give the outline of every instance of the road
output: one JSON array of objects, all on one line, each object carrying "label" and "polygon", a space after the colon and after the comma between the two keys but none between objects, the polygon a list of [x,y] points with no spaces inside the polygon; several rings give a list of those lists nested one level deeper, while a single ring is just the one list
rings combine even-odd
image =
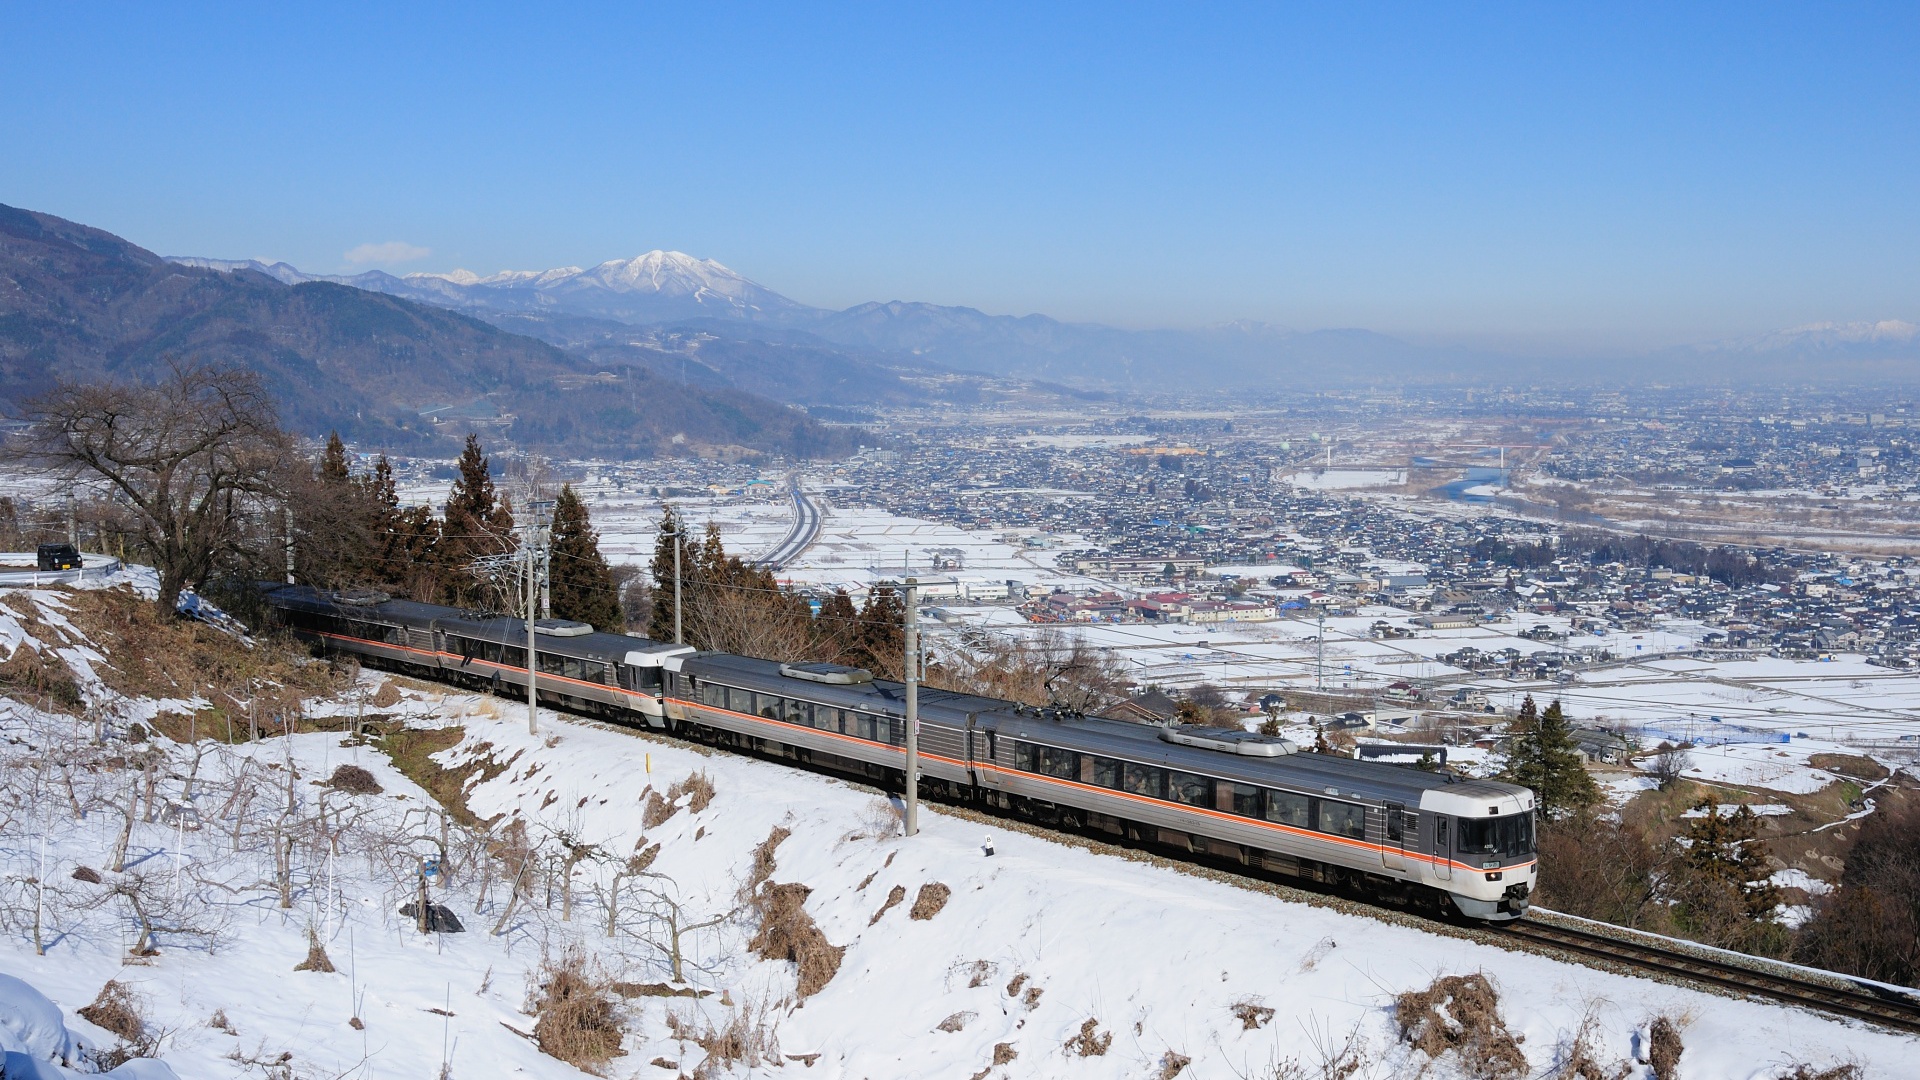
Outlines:
[{"label": "road", "polygon": [[798,473],[789,477],[789,492],[795,511],[794,521],[785,537],[770,551],[755,561],[757,565],[777,570],[797,558],[817,539],[825,517],[818,505],[802,489]]}]

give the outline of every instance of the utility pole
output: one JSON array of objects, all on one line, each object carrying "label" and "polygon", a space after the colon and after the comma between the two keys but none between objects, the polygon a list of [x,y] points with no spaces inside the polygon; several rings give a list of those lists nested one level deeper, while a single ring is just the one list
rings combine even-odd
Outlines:
[{"label": "utility pole", "polygon": [[673,519],[674,581],[674,644],[684,646],[682,594],[683,571],[682,566],[683,536],[683,527],[680,517],[676,514]]},{"label": "utility pole", "polygon": [[919,648],[917,617],[917,579],[908,576],[905,582],[904,652],[905,694],[906,759],[904,832],[907,837],[917,835],[918,716]]},{"label": "utility pole", "polygon": [[289,504],[284,507],[284,520],[286,540],[286,563],[285,568],[286,584],[295,584],[295,554],[292,506]]},{"label": "utility pole", "polygon": [[525,606],[527,633],[527,670],[528,732],[537,735],[537,651],[536,574],[541,565],[539,557],[544,546],[544,515],[553,504],[549,501],[534,501],[529,503],[529,516],[525,546],[526,566],[526,587]]},{"label": "utility pole", "polygon": [[1323,607],[1316,614],[1317,624],[1316,647],[1316,690],[1324,691],[1324,633],[1325,613]]},{"label": "utility pole", "polygon": [[66,509],[67,543],[77,549],[78,539],[74,492],[70,488],[66,494]]}]

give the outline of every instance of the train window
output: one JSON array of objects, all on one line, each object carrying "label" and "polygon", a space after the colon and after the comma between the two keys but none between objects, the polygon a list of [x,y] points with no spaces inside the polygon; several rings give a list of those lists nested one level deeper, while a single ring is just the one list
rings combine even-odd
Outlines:
[{"label": "train window", "polygon": [[1038,749],[1035,745],[1017,741],[1012,744],[1014,769],[1031,772],[1038,770]]},{"label": "train window", "polygon": [[905,723],[903,719],[893,718],[886,721],[889,745],[902,746],[905,742]]},{"label": "train window", "polygon": [[1165,799],[1165,769],[1128,762],[1124,764],[1123,779],[1123,789],[1129,793],[1160,799]]},{"label": "train window", "polygon": [[1436,816],[1435,821],[1435,830],[1434,849],[1436,853],[1446,854],[1449,850],[1448,832],[1450,819],[1444,816]]},{"label": "train window", "polygon": [[1461,818],[1459,823],[1457,850],[1463,854],[1484,855],[1510,858],[1522,856],[1530,852],[1533,846],[1531,814],[1519,814],[1489,819]]},{"label": "train window", "polygon": [[1207,776],[1172,770],[1168,775],[1169,784],[1167,797],[1172,801],[1188,805],[1209,807],[1213,805],[1213,780]]},{"label": "train window", "polygon": [[1257,818],[1262,816],[1261,789],[1253,786],[1235,783],[1231,785],[1233,813]]},{"label": "train window", "polygon": [[1092,760],[1092,783],[1103,788],[1118,789],[1122,788],[1122,772],[1121,763],[1115,759],[1095,756]]},{"label": "train window", "polygon": [[1394,844],[1403,843],[1405,831],[1403,822],[1406,816],[1404,811],[1396,807],[1389,807],[1386,811],[1386,827],[1387,839]]},{"label": "train window", "polygon": [[526,662],[526,652],[523,647],[503,646],[501,650],[502,654],[501,661],[504,665],[524,669]]},{"label": "train window", "polygon": [[1048,776],[1072,780],[1077,779],[1079,774],[1078,754],[1073,751],[1050,747],[1040,747],[1038,757],[1038,772]]},{"label": "train window", "polygon": [[[812,727],[814,723],[815,706],[811,703],[800,701],[789,701],[788,722],[802,726]],[[818,710],[823,713],[827,711],[823,706]]]},{"label": "train window", "polygon": [[1286,792],[1268,790],[1265,794],[1264,816],[1266,820],[1304,829],[1312,827],[1312,797]]},{"label": "train window", "polygon": [[779,719],[782,711],[783,700],[773,695],[761,694],[756,694],[754,698],[756,707],[755,714],[768,719]]},{"label": "train window", "polygon": [[1320,800],[1318,829],[1329,834],[1363,840],[1365,834],[1365,807],[1358,805],[1328,800]]}]

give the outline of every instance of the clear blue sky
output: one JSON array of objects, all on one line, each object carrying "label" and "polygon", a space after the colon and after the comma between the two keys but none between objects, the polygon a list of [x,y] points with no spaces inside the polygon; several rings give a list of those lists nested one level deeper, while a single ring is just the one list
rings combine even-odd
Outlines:
[{"label": "clear blue sky", "polygon": [[[663,246],[717,259],[797,300],[838,307],[869,299],[916,299],[1143,326],[1256,318],[1298,327],[1363,326],[1406,334],[1537,340],[1669,341],[1733,335],[1807,322],[1920,316],[1920,6],[1621,5],[1391,6],[738,5],[247,5],[8,5],[0,90],[0,200],[103,226],[162,253],[281,258],[313,271],[534,268],[595,262]],[[349,250],[384,243],[428,252],[412,261],[348,263]]]}]

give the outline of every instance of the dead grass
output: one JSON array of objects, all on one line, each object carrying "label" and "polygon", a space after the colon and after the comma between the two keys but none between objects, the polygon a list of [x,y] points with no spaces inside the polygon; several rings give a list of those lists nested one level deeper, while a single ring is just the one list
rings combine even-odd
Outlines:
[{"label": "dead grass", "polygon": [[1498,994],[1483,974],[1438,977],[1426,990],[1402,992],[1396,999],[1396,1018],[1402,1040],[1436,1060],[1448,1052],[1455,1053],[1464,1074],[1476,1080],[1515,1080],[1527,1074],[1527,1061],[1519,1046],[1520,1038],[1511,1033],[1500,1016]]},{"label": "dead grass", "polygon": [[1809,756],[1808,762],[1810,766],[1851,778],[1874,781],[1886,778],[1890,770],[1868,756],[1836,753],[1822,753]]},{"label": "dead grass", "polygon": [[650,830],[656,828],[672,818],[679,811],[677,805],[656,791],[648,790],[642,808],[642,824],[644,829]]},{"label": "dead grass", "polygon": [[1623,1080],[1635,1070],[1633,1064],[1626,1061],[1603,1062],[1595,1045],[1600,1029],[1597,1019],[1589,1009],[1563,1057],[1554,1070],[1548,1074],[1548,1080]]},{"label": "dead grass", "polygon": [[973,1074],[968,1080],[983,1080],[991,1074],[994,1068],[1009,1064],[1018,1058],[1018,1053],[1011,1042],[1001,1042],[994,1046],[992,1057],[988,1066]]},{"label": "dead grass", "polygon": [[125,588],[100,590],[62,591],[66,617],[111,661],[94,667],[104,683],[114,691],[130,697],[179,698],[203,696],[218,708],[244,711],[243,701],[257,696],[256,715],[298,715],[298,702],[308,697],[334,694],[345,688],[349,679],[343,667],[310,659],[305,649],[289,638],[268,636],[257,639],[253,647],[194,620],[161,619],[152,604]]},{"label": "dead grass", "polygon": [[951,1014],[937,1025],[935,1030],[947,1033],[956,1033],[962,1030],[978,1016],[977,1012],[971,1011],[962,1011]]},{"label": "dead grass", "polygon": [[767,1005],[748,1002],[728,1013],[724,1024],[717,1025],[707,1016],[690,1017],[669,1011],[666,1016],[666,1025],[675,1038],[699,1046],[706,1055],[689,1080],[705,1080],[729,1073],[737,1066],[744,1065],[750,1069],[765,1066],[780,1066],[782,1062],[777,1035],[775,1014]]},{"label": "dead grass", "polygon": [[831,945],[803,906],[812,890],[803,885],[766,883],[755,897],[761,917],[760,927],[748,947],[765,959],[787,960],[796,963],[798,978],[797,994],[802,1001],[825,987],[838,972],[846,948]]},{"label": "dead grass", "polygon": [[584,953],[576,949],[569,949],[556,958],[549,958],[540,966],[538,991],[530,1010],[535,1016],[534,1039],[543,1053],[598,1076],[610,1060],[622,1054],[623,1018],[611,995],[610,981],[589,966]]},{"label": "dead grass", "polygon": [[1168,1049],[1163,1056],[1159,1064],[1159,1069],[1156,1075],[1158,1080],[1172,1080],[1183,1072],[1191,1063],[1192,1058]]},{"label": "dead grass", "polygon": [[1064,1047],[1068,1053],[1084,1058],[1089,1057],[1105,1056],[1110,1048],[1113,1037],[1111,1032],[1100,1033],[1097,1018],[1088,1018],[1080,1027],[1077,1033],[1065,1042]]},{"label": "dead grass", "polygon": [[1865,1080],[1866,1075],[1862,1066],[1854,1062],[1845,1062],[1822,1067],[1806,1063],[1796,1063],[1790,1069],[1779,1074],[1777,1080]]},{"label": "dead grass", "polygon": [[681,797],[690,795],[688,809],[695,814],[702,812],[710,805],[716,793],[712,780],[704,771],[697,771],[690,774],[683,780],[669,787],[666,796],[668,801],[676,804]]},{"label": "dead grass", "polygon": [[69,666],[32,642],[22,642],[0,666],[0,693],[29,701],[50,711],[78,716],[84,704],[84,695]]},{"label": "dead grass", "polygon": [[381,735],[374,745],[389,757],[402,774],[424,789],[458,821],[469,826],[489,827],[496,818],[482,823],[467,806],[466,790],[472,784],[490,780],[504,773],[518,758],[518,754],[504,762],[496,760],[488,743],[481,743],[463,764],[449,769],[433,759],[433,755],[458,745],[465,733],[462,727],[451,726],[436,729],[394,728]]},{"label": "dead grass", "polygon": [[1647,1060],[1656,1080],[1676,1080],[1679,1061],[1684,1051],[1679,1022],[1663,1015],[1655,1017],[1649,1026]]},{"label": "dead grass", "polygon": [[914,921],[928,921],[944,909],[951,895],[951,889],[943,883],[933,882],[922,886],[909,913],[910,919]]},{"label": "dead grass", "polygon": [[315,931],[309,930],[309,951],[304,961],[294,967],[295,971],[310,971],[324,973],[334,973],[336,970]]},{"label": "dead grass", "polygon": [[383,789],[371,771],[362,767],[349,764],[342,764],[336,768],[326,783],[329,788],[349,793],[374,795],[382,793]]},{"label": "dead grass", "polygon": [[776,825],[765,840],[754,849],[753,861],[750,865],[748,875],[741,888],[739,898],[743,903],[751,903],[762,884],[768,881],[776,867],[775,854],[777,849],[791,834],[788,829]]},{"label": "dead grass", "polygon": [[873,926],[890,910],[903,902],[905,898],[905,890],[903,886],[896,885],[890,891],[885,901],[869,920],[869,925]]},{"label": "dead grass", "polygon": [[92,1003],[77,1010],[78,1014],[92,1023],[130,1044],[140,1044],[146,1037],[146,1023],[144,1017],[144,1002],[131,987],[116,980],[109,980],[104,985]]},{"label": "dead grass", "polygon": [[1273,1008],[1260,1005],[1251,1000],[1244,1000],[1231,1005],[1231,1013],[1243,1024],[1243,1030],[1251,1031],[1260,1029],[1273,1019],[1275,1012]]},{"label": "dead grass", "polygon": [[1006,988],[1006,994],[1010,997],[1018,996],[1022,987],[1028,982],[1029,976],[1025,973],[1017,973],[1010,981]]},{"label": "dead grass", "polygon": [[367,703],[377,709],[390,709],[401,701],[402,695],[399,689],[391,680],[383,681]]}]

